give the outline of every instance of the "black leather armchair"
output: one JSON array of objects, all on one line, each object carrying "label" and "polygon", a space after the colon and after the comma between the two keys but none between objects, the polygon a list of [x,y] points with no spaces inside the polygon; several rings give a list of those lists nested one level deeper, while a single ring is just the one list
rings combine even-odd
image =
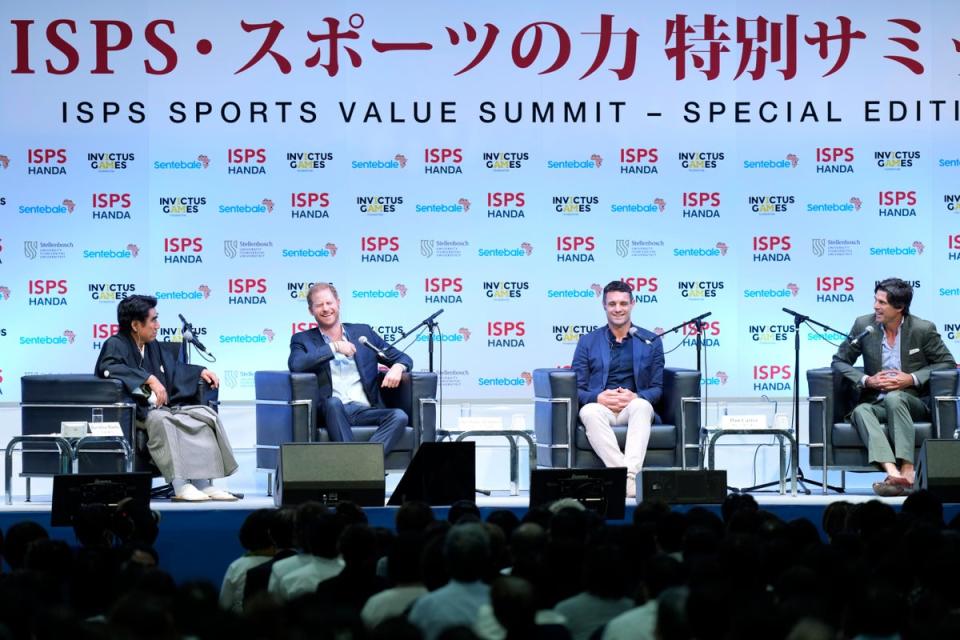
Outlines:
[{"label": "black leather armchair", "polygon": [[[284,371],[256,371],[255,376],[256,420],[256,449],[257,469],[272,475],[276,470],[280,444],[293,442],[330,442],[319,411],[319,387],[315,374]],[[402,409],[408,415],[408,425],[398,445],[385,459],[386,469],[405,469],[421,443],[435,441],[437,407],[435,401],[437,386],[437,374],[428,372],[409,372],[404,374],[400,386],[395,389],[381,389],[381,395],[386,407]],[[353,427],[354,438],[358,441],[366,441],[376,432],[376,427]],[[268,481],[268,492],[272,486],[272,476]]]},{"label": "black leather armchair", "polygon": [[[535,426],[538,467],[602,467],[603,463],[592,450],[579,417],[579,405],[575,372],[570,369],[544,369],[534,370],[535,414]],[[682,397],[700,397],[700,371],[665,367],[663,377],[664,387],[661,399],[654,408],[663,423],[653,425],[644,467],[699,467],[699,438],[700,410],[699,403],[689,403],[681,411]],[[613,428],[622,450],[625,445],[627,426]],[[682,464],[684,439],[681,433],[681,417],[685,418],[686,465]]]},{"label": "black leather armchair", "polygon": [[[859,401],[859,393],[851,382],[830,367],[807,370],[808,391],[810,396],[809,415],[809,439],[811,444],[824,444],[810,449],[810,467],[822,468],[825,459],[827,469],[846,471],[877,471],[876,467],[868,463],[865,441],[857,429],[848,420],[851,413]],[[952,398],[957,395],[958,383],[958,371],[954,370],[933,371],[929,384],[929,397],[925,398],[931,410],[932,421],[915,423],[916,429],[915,453],[918,457],[922,442],[929,438],[952,437],[957,427],[957,413],[955,401],[949,402],[937,401],[937,398]]]},{"label": "black leather armchair", "polygon": [[[142,430],[135,429],[135,405],[126,393],[122,383],[115,379],[102,379],[92,374],[44,374],[23,376],[21,380],[21,433],[25,435],[59,433],[61,421],[91,421],[93,411],[102,410],[103,421],[119,422],[124,434],[134,451],[134,471],[149,471],[158,476],[147,449],[147,434]],[[114,444],[107,443],[91,443],[78,453],[79,469],[80,473],[117,473],[125,471],[124,457]],[[60,472],[59,457],[56,445],[31,442],[23,444],[22,475],[28,478],[32,476],[49,476]],[[207,404],[216,409],[219,392],[202,381],[192,404]],[[181,343],[164,341],[160,346],[182,358]]]}]

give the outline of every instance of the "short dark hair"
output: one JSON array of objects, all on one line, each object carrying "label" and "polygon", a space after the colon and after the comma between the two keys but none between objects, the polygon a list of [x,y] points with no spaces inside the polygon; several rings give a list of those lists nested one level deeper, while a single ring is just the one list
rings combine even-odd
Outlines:
[{"label": "short dark hair", "polygon": [[909,308],[912,301],[913,293],[913,288],[911,284],[899,278],[888,278],[877,283],[875,287],[875,294],[879,291],[884,291],[887,295],[887,302],[896,309],[902,310],[904,316],[909,315]]},{"label": "short dark hair", "polygon": [[633,288],[626,282],[619,280],[614,280],[609,283],[603,288],[602,295],[602,301],[605,305],[607,294],[610,292],[621,292],[626,293],[632,296],[633,292]]},{"label": "short dark hair", "polygon": [[132,322],[136,320],[138,321],[145,322],[149,316],[149,311],[157,306],[157,300],[155,297],[142,295],[131,295],[121,301],[118,306],[117,316],[120,333],[130,333],[132,330]]}]

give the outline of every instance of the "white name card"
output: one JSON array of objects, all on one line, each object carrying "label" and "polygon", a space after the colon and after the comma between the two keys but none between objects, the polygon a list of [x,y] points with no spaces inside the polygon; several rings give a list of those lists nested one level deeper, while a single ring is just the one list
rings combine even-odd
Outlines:
[{"label": "white name card", "polygon": [[503,430],[503,418],[496,416],[461,416],[458,420],[458,430],[475,430],[479,431],[486,430]]},{"label": "white name card", "polygon": [[123,437],[123,432],[119,422],[90,422],[89,425],[91,435],[100,436],[118,436]]},{"label": "white name card", "polygon": [[67,438],[81,438],[87,435],[88,423],[84,421],[63,421],[61,424],[61,430],[60,435]]},{"label": "white name card", "polygon": [[767,429],[768,425],[766,415],[729,415],[721,416],[720,425],[720,429]]}]

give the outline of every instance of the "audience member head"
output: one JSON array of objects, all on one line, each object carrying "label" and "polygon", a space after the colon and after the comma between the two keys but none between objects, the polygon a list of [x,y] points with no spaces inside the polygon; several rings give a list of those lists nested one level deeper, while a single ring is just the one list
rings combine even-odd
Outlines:
[{"label": "audience member head", "polygon": [[548,540],[547,532],[538,524],[527,522],[517,527],[510,540],[510,549],[513,574],[532,579],[539,569]]},{"label": "audience member head", "polygon": [[350,501],[342,501],[337,504],[336,509],[336,514],[340,519],[344,527],[354,524],[368,524],[368,519],[366,514],[358,504]]},{"label": "audience member head", "polygon": [[687,604],[689,593],[688,587],[675,587],[665,591],[658,597],[657,616],[655,626],[655,637],[659,640],[688,640],[692,637],[687,612]]},{"label": "audience member head", "polygon": [[513,511],[506,509],[498,509],[491,512],[487,517],[486,522],[500,528],[507,540],[510,540],[514,530],[519,526],[520,520]]},{"label": "audience member head", "polygon": [[444,546],[444,555],[447,568],[451,579],[461,582],[472,582],[480,580],[486,573],[490,560],[490,549],[489,536],[483,524],[473,522],[454,526],[448,531]]},{"label": "audience member head", "polygon": [[5,539],[4,554],[11,569],[15,570],[23,568],[24,561],[29,545],[36,541],[49,538],[48,532],[39,524],[32,521],[23,521],[10,526],[6,533]]},{"label": "audience member head", "polygon": [[606,599],[621,599],[627,594],[627,575],[622,552],[620,548],[611,544],[601,544],[589,547],[585,554],[583,564],[583,584],[585,591],[595,596]]},{"label": "audience member head", "polygon": [[659,547],[666,553],[675,553],[681,551],[683,538],[687,527],[687,519],[685,514],[671,511],[659,519],[656,524],[656,534]]},{"label": "audience member head", "polygon": [[825,509],[822,518],[822,528],[828,539],[831,540],[838,534],[846,530],[849,517],[853,505],[850,502],[841,500],[829,503]]},{"label": "audience member head", "polygon": [[492,582],[490,595],[491,603],[494,614],[500,624],[507,632],[507,638],[528,638],[533,637],[537,604],[532,584],[527,580],[514,576],[501,576]]},{"label": "audience member head", "polygon": [[272,511],[268,526],[268,533],[273,545],[277,549],[288,549],[296,546],[296,520],[297,508],[292,506],[282,506]]},{"label": "audience member head", "polygon": [[249,552],[261,552],[270,553],[275,547],[270,535],[270,526],[274,516],[274,509],[256,509],[247,516],[240,528],[238,535],[241,546]]},{"label": "audience member head", "polygon": [[423,548],[423,538],[421,534],[409,532],[403,532],[398,535],[388,556],[387,570],[389,580],[394,586],[415,584],[421,581],[421,559]]},{"label": "audience member head", "polygon": [[301,545],[306,553],[325,558],[335,558],[338,553],[338,541],[344,528],[342,519],[328,510],[313,513],[305,525],[305,542]]},{"label": "audience member head", "polygon": [[901,513],[905,514],[914,519],[925,522],[938,528],[944,528],[943,505],[940,499],[928,490],[921,490],[913,493],[908,496],[901,507]]},{"label": "audience member head", "polygon": [[397,512],[395,522],[395,527],[398,534],[409,532],[422,533],[430,523],[435,521],[435,516],[431,506],[425,502],[417,500],[412,500],[403,503]]},{"label": "audience member head", "polygon": [[338,544],[339,550],[346,567],[352,570],[356,570],[371,574],[375,573],[377,558],[377,541],[375,532],[365,523],[347,525],[340,536]]},{"label": "audience member head", "polygon": [[309,529],[313,528],[313,523],[322,515],[329,515],[331,512],[328,507],[318,502],[312,501],[306,501],[297,506],[295,524],[295,545],[307,552],[308,540],[310,536]]},{"label": "audience member head", "polygon": [[759,508],[755,499],[752,495],[739,493],[731,493],[725,499],[721,507],[721,514],[724,524],[728,525],[732,516],[736,513],[744,510],[756,512]]},{"label": "audience member head", "polygon": [[459,524],[464,517],[468,518],[463,522],[478,522],[482,519],[479,509],[474,501],[466,500],[458,500],[450,507],[447,517],[448,522],[454,525]]}]

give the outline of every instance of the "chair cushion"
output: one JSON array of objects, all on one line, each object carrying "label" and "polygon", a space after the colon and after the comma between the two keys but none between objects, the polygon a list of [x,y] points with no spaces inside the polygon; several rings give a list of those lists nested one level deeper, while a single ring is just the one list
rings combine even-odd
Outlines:
[{"label": "chair cushion", "polygon": [[[856,428],[851,423],[837,423],[833,424],[832,439],[833,447],[856,448],[867,448],[864,442],[861,438]],[[915,439],[916,447],[920,447],[923,441],[932,437],[933,429],[932,423],[928,422],[917,422],[915,425]],[[886,424],[882,424],[885,433],[889,439]]]},{"label": "chair cushion", "polygon": [[[412,451],[415,443],[413,428],[406,426],[402,436],[395,447],[393,451]],[[355,441],[364,442],[369,441],[378,428],[375,426],[352,426],[351,428],[353,435]],[[318,437],[316,441],[321,442],[331,442],[329,434],[325,428],[319,429]]]},{"label": "chair cushion", "polygon": [[[648,449],[667,449],[671,450],[675,449],[677,440],[676,426],[672,425],[653,425]],[[576,433],[576,445],[578,449],[586,451],[592,450],[591,446],[582,425],[578,425]],[[614,426],[612,428],[617,438],[618,444],[621,450],[623,450],[626,442],[627,426]]]}]

